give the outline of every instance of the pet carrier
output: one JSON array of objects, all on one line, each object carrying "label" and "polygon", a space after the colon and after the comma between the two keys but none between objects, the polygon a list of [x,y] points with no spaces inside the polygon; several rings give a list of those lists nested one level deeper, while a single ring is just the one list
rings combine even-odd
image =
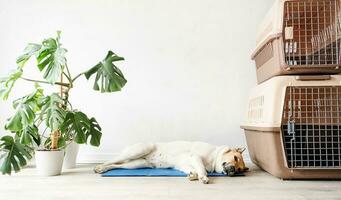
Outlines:
[{"label": "pet carrier", "polygon": [[324,76],[277,76],[255,87],[252,91],[249,100],[247,113],[245,122],[241,126],[245,131],[248,148],[252,161],[257,165],[275,176],[285,179],[341,179],[341,75],[326,75]]},{"label": "pet carrier", "polygon": [[256,49],[252,55],[252,59],[255,60],[258,84],[274,76],[278,75],[293,74],[297,75],[302,74],[336,74],[341,72],[340,66],[341,52],[340,43],[341,35],[341,25],[340,0],[277,0],[266,16],[262,24],[257,37],[257,44]]}]

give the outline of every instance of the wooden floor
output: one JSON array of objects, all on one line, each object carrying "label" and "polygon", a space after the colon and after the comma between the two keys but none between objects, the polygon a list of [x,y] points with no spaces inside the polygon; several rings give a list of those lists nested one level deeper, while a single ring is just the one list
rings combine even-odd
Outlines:
[{"label": "wooden floor", "polygon": [[254,166],[251,166],[251,170],[245,177],[223,177],[211,178],[211,184],[205,185],[198,182],[190,182],[185,178],[142,177],[108,178],[103,178],[92,172],[93,165],[80,165],[76,169],[63,171],[62,176],[50,177],[41,177],[37,176],[34,168],[30,167],[24,170],[20,173],[12,176],[0,176],[0,200],[63,200],[67,199],[74,200],[105,200],[103,199],[118,200],[143,199],[154,200],[174,199],[179,200],[183,199],[194,200],[235,200],[242,199],[249,200],[256,199],[267,200],[284,199],[297,200],[310,199],[337,200],[341,199],[341,181],[284,181],[277,178],[273,177]]}]

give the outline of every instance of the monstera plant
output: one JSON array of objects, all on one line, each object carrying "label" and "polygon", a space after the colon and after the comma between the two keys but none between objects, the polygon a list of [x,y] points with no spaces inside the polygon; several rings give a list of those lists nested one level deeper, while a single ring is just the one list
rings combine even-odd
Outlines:
[{"label": "monstera plant", "polygon": [[[7,121],[5,125],[5,129],[12,133],[0,138],[0,171],[4,174],[11,174],[12,171],[18,172],[33,157],[35,149],[43,149],[46,151],[51,151],[65,148],[70,140],[80,144],[89,143],[94,146],[99,146],[102,134],[100,126],[94,117],[90,117],[81,111],[74,108],[69,100],[69,96],[70,92],[75,86],[76,81],[83,76],[88,80],[94,76],[94,83],[93,90],[105,93],[120,91],[127,81],[121,71],[113,62],[124,60],[124,58],[117,55],[111,51],[108,52],[104,59],[90,69],[75,76],[71,74],[68,66],[66,57],[67,51],[62,45],[60,41],[60,32],[57,32],[57,37],[45,39],[40,43],[29,43],[24,50],[23,54],[18,57],[16,61],[17,65],[16,69],[6,77],[0,79],[0,96],[2,100],[6,100],[9,96],[16,82],[20,80],[30,82],[35,86],[32,92],[14,101],[13,104],[14,114]],[[24,76],[24,71],[25,65],[29,59],[36,59],[36,66],[43,75],[43,80],[37,80],[30,78]],[[49,94],[45,94],[41,85],[43,84],[53,87],[56,85],[61,87],[61,92]]]}]

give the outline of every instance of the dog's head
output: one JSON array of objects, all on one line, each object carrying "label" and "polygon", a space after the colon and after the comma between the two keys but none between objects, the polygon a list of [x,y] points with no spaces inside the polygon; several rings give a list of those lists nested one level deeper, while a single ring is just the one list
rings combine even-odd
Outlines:
[{"label": "dog's head", "polygon": [[221,150],[221,151],[218,155],[216,162],[216,172],[227,174],[229,176],[233,176],[237,173],[241,173],[249,170],[245,165],[242,154],[245,150],[245,148],[237,148],[235,149],[225,148]]}]

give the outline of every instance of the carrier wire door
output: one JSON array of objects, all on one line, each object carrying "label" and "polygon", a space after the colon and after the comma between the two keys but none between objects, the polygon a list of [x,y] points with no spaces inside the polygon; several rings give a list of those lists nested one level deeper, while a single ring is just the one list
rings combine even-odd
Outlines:
[{"label": "carrier wire door", "polygon": [[284,5],[284,19],[283,24],[285,58],[286,64],[291,67],[298,66],[304,67],[308,65],[331,66],[339,65],[340,61],[340,38],[341,34],[340,13],[340,4],[338,0],[319,0],[311,1],[304,0],[302,1],[287,1]]},{"label": "carrier wire door", "polygon": [[289,168],[298,168],[315,169],[319,168],[326,169],[341,168],[341,150],[340,146],[341,138],[341,86],[328,86],[324,87],[314,86],[310,87],[290,86],[286,90],[285,101],[282,122],[282,138],[286,156],[287,164]]}]

